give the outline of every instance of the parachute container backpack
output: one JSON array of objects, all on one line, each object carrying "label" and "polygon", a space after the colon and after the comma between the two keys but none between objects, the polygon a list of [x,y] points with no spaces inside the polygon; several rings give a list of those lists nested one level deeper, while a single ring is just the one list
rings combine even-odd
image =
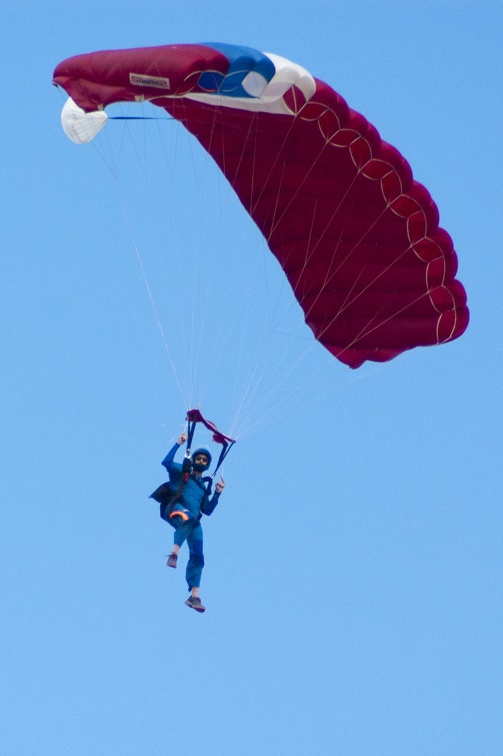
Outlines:
[{"label": "parachute container backpack", "polygon": [[456,278],[457,258],[450,235],[439,226],[439,212],[427,189],[415,180],[408,162],[394,147],[382,140],[376,129],[362,115],[350,109],[342,97],[299,65],[279,56],[240,46],[213,43],[172,45],[128,50],[96,52],[72,57],[56,66],[53,81],[72,98],[63,115],[64,130],[76,143],[90,141],[106,123],[105,108],[112,103],[151,101],[183,124],[213,157],[280,263],[316,339],[339,360],[354,369],[368,360],[384,362],[411,348],[452,342],[466,330],[469,318],[464,288]]}]

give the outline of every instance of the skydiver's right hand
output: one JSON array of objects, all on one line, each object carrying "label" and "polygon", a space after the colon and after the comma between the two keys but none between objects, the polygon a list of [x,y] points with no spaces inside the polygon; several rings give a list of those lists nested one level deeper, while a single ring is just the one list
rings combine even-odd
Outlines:
[{"label": "skydiver's right hand", "polygon": [[187,436],[184,431],[179,437],[177,442],[179,446],[182,446],[187,440]]}]

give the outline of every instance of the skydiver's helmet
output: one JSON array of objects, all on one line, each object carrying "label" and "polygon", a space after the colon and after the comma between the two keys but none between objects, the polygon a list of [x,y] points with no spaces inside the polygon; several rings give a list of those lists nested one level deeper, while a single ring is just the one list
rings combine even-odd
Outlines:
[{"label": "skydiver's helmet", "polygon": [[[205,446],[199,447],[193,452],[192,457],[193,469],[197,472],[202,472],[206,471],[209,467],[211,463],[212,457],[209,449]],[[207,457],[208,461],[205,465],[195,463],[196,457],[203,454]]]}]

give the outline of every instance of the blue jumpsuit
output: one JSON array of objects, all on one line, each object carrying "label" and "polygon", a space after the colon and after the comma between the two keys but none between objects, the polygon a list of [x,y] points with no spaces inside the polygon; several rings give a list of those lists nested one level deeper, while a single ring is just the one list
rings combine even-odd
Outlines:
[{"label": "blue jumpsuit", "polygon": [[[200,587],[201,574],[204,565],[203,544],[203,532],[200,523],[201,514],[211,515],[218,503],[219,493],[215,492],[212,497],[208,498],[205,485],[197,475],[191,474],[184,484],[181,496],[176,503],[170,517],[170,522],[175,528],[174,543],[181,547],[186,540],[189,550],[189,559],[186,570],[186,578],[189,591],[194,587]],[[162,463],[168,472],[171,490],[177,490],[182,474],[182,465],[174,462],[175,455],[180,446],[176,443],[166,456]]]}]

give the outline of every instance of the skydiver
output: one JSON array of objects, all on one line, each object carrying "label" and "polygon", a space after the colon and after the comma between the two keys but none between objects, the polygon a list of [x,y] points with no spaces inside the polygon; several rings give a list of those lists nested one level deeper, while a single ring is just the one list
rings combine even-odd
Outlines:
[{"label": "skydiver", "polygon": [[173,550],[168,556],[167,567],[176,568],[180,548],[186,540],[189,550],[189,559],[186,569],[186,578],[190,595],[185,604],[199,612],[204,612],[205,608],[199,597],[199,590],[202,570],[204,565],[203,544],[203,533],[200,521],[202,515],[211,515],[216,507],[219,497],[225,486],[222,478],[216,483],[214,495],[209,498],[201,474],[208,469],[211,463],[211,452],[205,447],[197,448],[192,455],[192,469],[185,482],[183,482],[185,471],[181,464],[174,462],[175,453],[187,440],[187,435],[182,433],[173,447],[168,453],[162,463],[168,472],[170,489],[177,492],[169,516],[169,522],[175,529]]}]

